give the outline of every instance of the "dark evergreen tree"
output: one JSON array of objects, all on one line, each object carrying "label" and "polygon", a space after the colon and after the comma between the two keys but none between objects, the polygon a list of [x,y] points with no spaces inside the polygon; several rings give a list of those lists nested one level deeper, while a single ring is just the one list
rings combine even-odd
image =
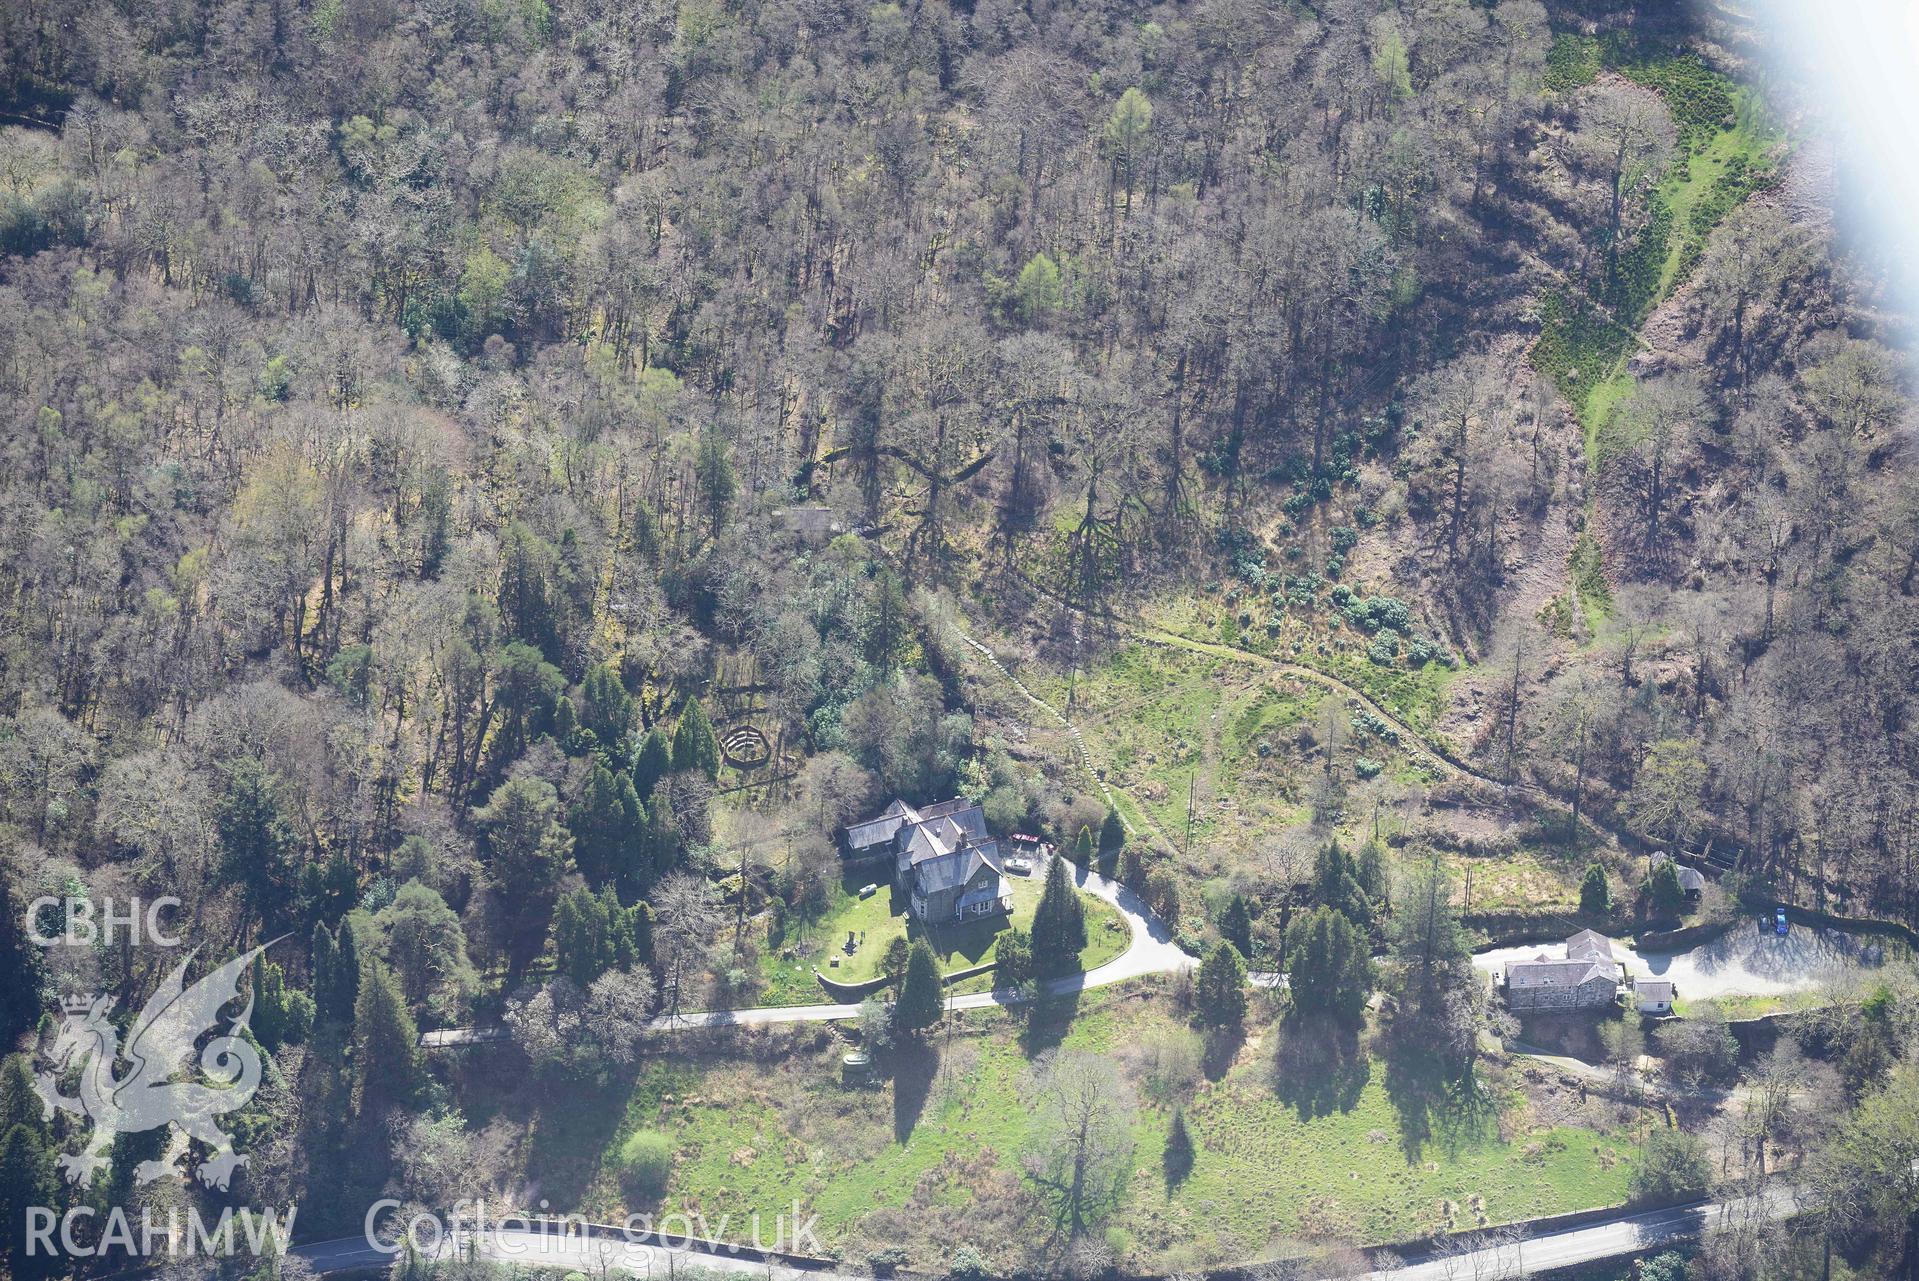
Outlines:
[{"label": "dark evergreen tree", "polygon": [[1319,850],[1316,856],[1312,889],[1315,901],[1344,913],[1354,923],[1362,926],[1369,925],[1374,918],[1374,906],[1358,877],[1359,866],[1336,840]]},{"label": "dark evergreen tree", "polygon": [[494,689],[497,731],[492,740],[493,761],[500,770],[523,754],[536,738],[550,728],[556,704],[566,684],[562,672],[544,658],[538,647],[517,640],[496,651],[490,661]]},{"label": "dark evergreen tree", "polygon": [[995,945],[995,989],[1006,991],[1016,990],[1032,980],[1035,975],[1030,933],[1015,926],[1010,926],[999,935]]},{"label": "dark evergreen tree", "polygon": [[1250,958],[1252,954],[1252,930],[1253,924],[1250,904],[1243,894],[1235,892],[1229,901],[1220,919],[1219,928],[1222,937],[1240,951],[1242,957]]},{"label": "dark evergreen tree", "polygon": [[304,1041],[314,1021],[316,1009],[314,1000],[305,993],[287,986],[284,968],[262,955],[255,958],[252,970],[254,1005],[250,1026],[263,1048],[272,1053],[285,1044]]},{"label": "dark evergreen tree", "polygon": [[633,716],[633,701],[615,671],[603,664],[594,664],[587,669],[579,709],[581,724],[594,734],[598,742],[610,750],[616,750],[626,743]]},{"label": "dark evergreen tree", "polygon": [[555,705],[552,721],[552,731],[554,739],[569,756],[581,755],[597,746],[599,740],[581,726],[575,706],[570,696],[562,696]]},{"label": "dark evergreen tree", "polygon": [[911,625],[904,594],[898,576],[889,568],[882,567],[876,573],[871,595],[871,612],[866,634],[866,650],[868,661],[879,669],[890,670],[899,664],[909,642]]},{"label": "dark evergreen tree", "polygon": [[672,745],[672,768],[677,771],[699,771],[711,780],[717,778],[720,766],[719,746],[710,722],[698,698],[689,698],[681,715]]},{"label": "dark evergreen tree", "polygon": [[701,435],[695,462],[695,476],[701,503],[707,515],[709,537],[717,538],[731,508],[738,489],[738,482],[726,441],[717,428],[710,427]]},{"label": "dark evergreen tree", "polygon": [[1580,910],[1582,914],[1595,917],[1609,914],[1612,908],[1612,901],[1610,880],[1602,864],[1594,863],[1587,867],[1580,885]]},{"label": "dark evergreen tree", "polygon": [[1116,807],[1109,805],[1101,826],[1099,844],[1102,856],[1116,855],[1126,844],[1126,827]]},{"label": "dark evergreen tree", "polygon": [[415,1099],[421,1082],[422,1068],[418,1046],[418,1030],[394,978],[377,959],[368,959],[361,977],[354,1012],[354,1051],[360,1110],[377,1114],[393,1107],[405,1107]]},{"label": "dark evergreen tree", "polygon": [[1286,934],[1286,974],[1294,1012],[1304,1016],[1328,1016],[1339,1022],[1356,1026],[1362,1017],[1368,995],[1373,987],[1373,965],[1364,939],[1347,914],[1323,905],[1294,920]]},{"label": "dark evergreen tree", "polygon": [[1670,859],[1661,859],[1654,866],[1645,884],[1646,899],[1652,916],[1656,919],[1667,920],[1679,917],[1683,912],[1687,899],[1677,874],[1677,865]]},{"label": "dark evergreen tree", "polygon": [[25,904],[18,894],[11,869],[0,861],[0,974],[7,977],[0,985],[0,1050],[10,1047],[35,1026],[41,1014],[47,980],[44,950],[29,939]]},{"label": "dark evergreen tree", "polygon": [[510,971],[517,976],[542,948],[561,881],[572,866],[573,836],[560,821],[558,797],[552,785],[540,779],[520,776],[501,785],[475,815],[483,833],[486,862],[498,889],[504,943]]},{"label": "dark evergreen tree", "polygon": [[658,520],[653,510],[643,499],[635,503],[635,509],[629,524],[630,543],[632,554],[650,568],[657,568],[660,563],[663,544]]},{"label": "dark evergreen tree", "polygon": [[548,660],[557,662],[562,656],[555,599],[556,558],[552,545],[517,520],[508,525],[501,537],[502,568],[498,600],[499,614],[508,637],[531,646]]},{"label": "dark evergreen tree", "polygon": [[0,1060],[0,1133],[4,1133],[16,1125],[25,1125],[44,1141],[50,1141],[51,1135],[42,1101],[38,1092],[32,1064],[27,1054],[14,1053]]},{"label": "dark evergreen tree", "polygon": [[554,913],[554,939],[557,970],[583,989],[621,962],[622,947],[617,935],[623,928],[627,935],[625,964],[630,965],[632,951],[631,932],[624,911],[610,893],[598,894],[583,888],[574,890],[559,901]]},{"label": "dark evergreen tree", "polygon": [[656,727],[644,735],[635,754],[631,775],[637,794],[643,798],[651,797],[655,787],[674,767],[671,747],[666,736]]},{"label": "dark evergreen tree", "polygon": [[646,870],[646,817],[632,782],[624,772],[614,772],[595,759],[580,794],[569,811],[568,826],[574,838],[574,858],[581,873],[593,887],[636,883]]},{"label": "dark evergreen tree", "polygon": [[227,877],[240,886],[251,917],[269,928],[285,921],[294,902],[298,874],[296,833],[284,810],[279,779],[263,763],[251,757],[241,757],[230,766],[226,785],[216,810],[215,821],[222,852],[222,868]]},{"label": "dark evergreen tree", "polygon": [[909,1035],[916,1034],[938,1021],[943,1011],[940,976],[937,961],[925,940],[920,939],[910,948],[893,1015],[893,1023],[896,1030]]},{"label": "dark evergreen tree", "polygon": [[420,574],[425,579],[437,579],[451,540],[451,525],[452,505],[450,484],[445,474],[436,472],[428,478],[422,490],[417,516],[420,524]]},{"label": "dark evergreen tree", "polygon": [[1215,1028],[1237,1028],[1243,1021],[1247,1007],[1246,988],[1246,973],[1243,957],[1232,943],[1222,939],[1200,965],[1194,989],[1195,1006],[1202,1023]]},{"label": "dark evergreen tree", "polygon": [[1039,974],[1050,976],[1070,972],[1078,967],[1079,955],[1088,943],[1083,906],[1069,877],[1066,860],[1054,858],[1049,860],[1040,902],[1036,909],[1032,927],[1032,950],[1034,967]]},{"label": "dark evergreen tree", "polygon": [[0,1134],[0,1240],[5,1246],[4,1255],[15,1281],[37,1281],[66,1272],[69,1261],[58,1252],[41,1249],[28,1253],[28,1208],[44,1207],[60,1213],[62,1188],[54,1168],[54,1153],[43,1133],[24,1123],[16,1123]]}]

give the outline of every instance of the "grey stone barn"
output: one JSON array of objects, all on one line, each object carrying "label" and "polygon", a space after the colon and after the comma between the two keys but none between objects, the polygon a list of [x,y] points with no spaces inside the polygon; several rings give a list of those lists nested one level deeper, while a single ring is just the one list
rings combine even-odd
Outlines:
[{"label": "grey stone barn", "polygon": [[1518,1012],[1602,1009],[1612,1005],[1617,998],[1624,971],[1613,955],[1609,939],[1590,930],[1582,930],[1567,939],[1564,958],[1551,957],[1543,950],[1534,957],[1508,962],[1503,976],[1507,1007]]},{"label": "grey stone barn", "polygon": [[907,893],[911,914],[926,925],[943,925],[1012,912],[1013,888],[1005,875],[998,841],[988,833],[981,806],[962,797],[917,809],[896,798],[880,815],[846,827],[843,858],[851,865],[880,861],[888,862],[894,883]]}]

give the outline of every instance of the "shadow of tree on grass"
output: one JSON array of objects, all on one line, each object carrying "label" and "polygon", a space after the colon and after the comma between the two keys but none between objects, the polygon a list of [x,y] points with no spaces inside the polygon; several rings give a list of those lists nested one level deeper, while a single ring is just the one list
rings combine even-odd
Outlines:
[{"label": "shadow of tree on grass", "polygon": [[934,1045],[916,1038],[903,1038],[891,1053],[894,1095],[894,1138],[902,1145],[909,1139],[923,1112],[939,1064],[939,1054]]},{"label": "shadow of tree on grass", "polygon": [[1076,990],[1060,994],[1042,996],[1032,1003],[1022,1007],[1025,1021],[1019,1037],[1022,1052],[1030,1061],[1050,1049],[1056,1048],[1064,1039],[1078,1013],[1082,993]]},{"label": "shadow of tree on grass", "polygon": [[1272,1065],[1272,1082],[1276,1095],[1304,1121],[1354,1109],[1370,1076],[1372,1067],[1355,1030],[1325,1019],[1289,1018],[1279,1026],[1279,1041]]},{"label": "shadow of tree on grass", "polygon": [[1397,1115],[1402,1153],[1409,1163],[1419,1160],[1428,1143],[1436,1143],[1451,1157],[1463,1148],[1486,1137],[1497,1118],[1497,1108],[1491,1094],[1469,1063],[1462,1071],[1413,1043],[1387,1046],[1385,1089]]}]

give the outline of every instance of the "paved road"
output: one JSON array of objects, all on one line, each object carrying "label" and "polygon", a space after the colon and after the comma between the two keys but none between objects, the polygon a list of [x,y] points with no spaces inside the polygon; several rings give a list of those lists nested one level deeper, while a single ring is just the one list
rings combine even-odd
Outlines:
[{"label": "paved road", "polygon": [[[1755,1197],[1635,1213],[1622,1213],[1605,1221],[1479,1249],[1432,1254],[1411,1259],[1401,1267],[1371,1273],[1368,1281],[1462,1281],[1466,1278],[1512,1276],[1617,1258],[1701,1235],[1724,1222],[1759,1215],[1774,1219],[1788,1217],[1796,1208],[1796,1188],[1780,1184]],[[695,1246],[648,1246],[611,1238],[494,1228],[479,1238],[475,1254],[520,1266],[560,1268],[600,1278],[618,1272],[665,1281],[675,1267],[700,1267],[765,1277],[773,1281],[809,1276],[824,1281],[851,1281],[835,1273],[806,1271]],[[291,1251],[323,1274],[385,1268],[393,1259],[357,1237],[298,1246]],[[461,1257],[467,1250],[469,1235],[461,1234],[426,1252],[430,1258]]]},{"label": "paved road", "polygon": [[[480,1236],[474,1254],[525,1268],[549,1268],[581,1272],[591,1278],[600,1278],[615,1272],[668,1281],[676,1268],[695,1267],[733,1273],[783,1280],[805,1276],[825,1281],[852,1281],[835,1273],[804,1271],[781,1264],[769,1264],[752,1257],[692,1246],[641,1245],[618,1238],[494,1228]],[[388,1268],[395,1257],[369,1246],[361,1236],[292,1247],[290,1253],[305,1260],[321,1274]],[[452,1235],[430,1250],[422,1240],[422,1255],[432,1259],[464,1258],[473,1235],[465,1232]]]},{"label": "paved road", "polygon": [[1521,1242],[1461,1253],[1420,1257],[1401,1267],[1371,1274],[1371,1281],[1464,1281],[1468,1278],[1519,1276],[1619,1257],[1697,1236],[1727,1221],[1742,1221],[1753,1214],[1772,1219],[1786,1218],[1796,1210],[1796,1188],[1779,1184],[1754,1197],[1621,1215],[1596,1224],[1541,1235]]}]

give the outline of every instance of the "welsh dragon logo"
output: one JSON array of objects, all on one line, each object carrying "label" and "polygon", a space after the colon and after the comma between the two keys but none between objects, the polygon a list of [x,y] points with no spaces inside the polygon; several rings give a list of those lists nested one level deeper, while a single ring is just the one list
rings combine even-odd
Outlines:
[{"label": "welsh dragon logo", "polygon": [[[130,1027],[124,1049],[108,1016],[116,1002],[112,996],[67,997],[63,1003],[66,1017],[48,1054],[53,1069],[37,1073],[38,1088],[50,1118],[55,1109],[88,1117],[94,1127],[84,1150],[59,1156],[59,1165],[73,1184],[84,1184],[109,1161],[105,1154],[116,1134],[148,1131],[170,1125],[213,1151],[194,1171],[207,1187],[227,1188],[233,1172],[248,1162],[232,1150],[232,1137],[220,1128],[216,1118],[244,1107],[258,1088],[262,1067],[257,1050],[240,1035],[252,1013],[251,996],[225,1033],[210,1040],[198,1056],[199,1067],[213,1083],[174,1078],[194,1075],[195,1044],[218,1026],[222,1007],[239,998],[242,975],[268,944],[263,944],[217,968],[188,987],[184,979],[197,947],[160,984]],[[138,1164],[135,1181],[145,1184],[174,1171],[171,1154]],[[61,1094],[58,1078],[77,1063],[79,1067],[79,1098]],[[121,1076],[114,1073],[121,1059],[129,1066]]]}]

